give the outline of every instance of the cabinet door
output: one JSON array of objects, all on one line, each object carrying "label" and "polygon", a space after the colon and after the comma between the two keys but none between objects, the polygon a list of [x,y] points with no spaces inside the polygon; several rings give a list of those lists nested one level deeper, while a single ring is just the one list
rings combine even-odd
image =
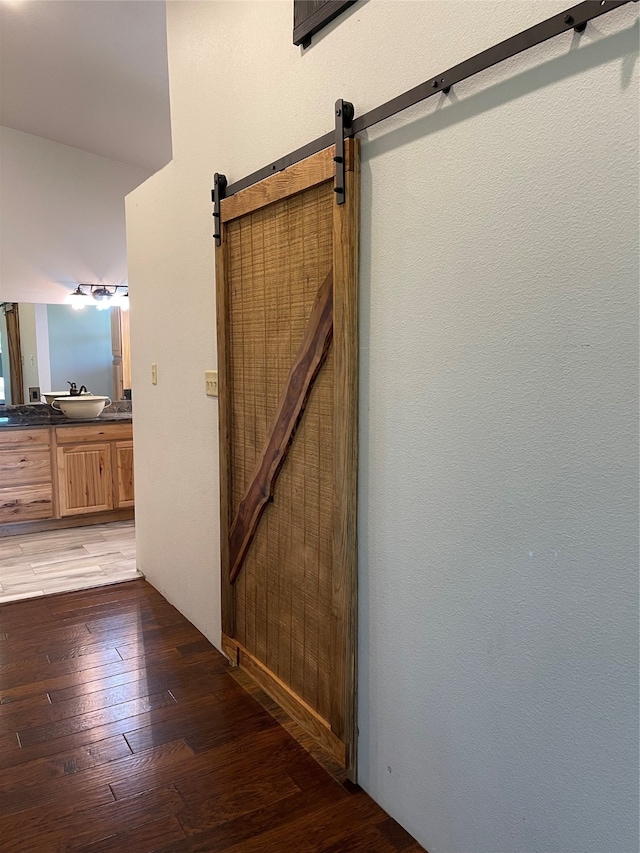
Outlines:
[{"label": "cabinet door", "polygon": [[133,440],[117,441],[113,445],[114,457],[113,461],[114,491],[114,500],[116,508],[130,507],[134,505],[134,479],[133,456]]},{"label": "cabinet door", "polygon": [[113,509],[113,499],[110,444],[106,443],[63,446],[57,448],[59,500],[61,516],[65,516],[103,511]]}]

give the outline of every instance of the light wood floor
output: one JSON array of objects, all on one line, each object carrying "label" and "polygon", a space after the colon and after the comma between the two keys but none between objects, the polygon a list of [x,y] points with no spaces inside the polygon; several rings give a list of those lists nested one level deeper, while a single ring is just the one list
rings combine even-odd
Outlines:
[{"label": "light wood floor", "polygon": [[42,596],[60,592],[85,589],[142,577],[136,568],[135,528],[133,519],[106,524],[13,536],[0,540],[0,603]]}]

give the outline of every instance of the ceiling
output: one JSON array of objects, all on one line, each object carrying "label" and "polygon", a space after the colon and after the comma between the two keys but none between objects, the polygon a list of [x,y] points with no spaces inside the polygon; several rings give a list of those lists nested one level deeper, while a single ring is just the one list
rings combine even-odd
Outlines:
[{"label": "ceiling", "polygon": [[0,124],[109,158],[155,171],[171,160],[171,141],[165,18],[165,3],[161,0],[0,0]]}]

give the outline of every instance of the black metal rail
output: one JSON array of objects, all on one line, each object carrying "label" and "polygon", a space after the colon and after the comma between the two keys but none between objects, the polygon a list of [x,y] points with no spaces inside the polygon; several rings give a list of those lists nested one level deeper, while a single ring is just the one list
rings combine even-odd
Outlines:
[{"label": "black metal rail", "polygon": [[[345,138],[351,137],[384,120],[436,94],[449,91],[451,87],[466,79],[541,43],[571,30],[582,32],[590,21],[619,7],[639,0],[586,0],[497,44],[360,116],[344,126]],[[224,197],[228,197],[332,145],[336,140],[336,131],[332,130],[326,134],[228,186],[224,190]]]}]

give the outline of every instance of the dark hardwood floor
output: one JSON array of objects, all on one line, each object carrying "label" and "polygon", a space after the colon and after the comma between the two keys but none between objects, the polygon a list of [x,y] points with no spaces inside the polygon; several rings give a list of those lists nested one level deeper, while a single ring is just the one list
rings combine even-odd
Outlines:
[{"label": "dark hardwood floor", "polygon": [[0,848],[3,853],[102,853],[107,850],[122,853],[190,853],[212,851],[235,853],[415,853],[424,850],[360,789],[340,783],[321,766],[234,677],[226,661],[188,621],[144,580],[0,605]]}]

